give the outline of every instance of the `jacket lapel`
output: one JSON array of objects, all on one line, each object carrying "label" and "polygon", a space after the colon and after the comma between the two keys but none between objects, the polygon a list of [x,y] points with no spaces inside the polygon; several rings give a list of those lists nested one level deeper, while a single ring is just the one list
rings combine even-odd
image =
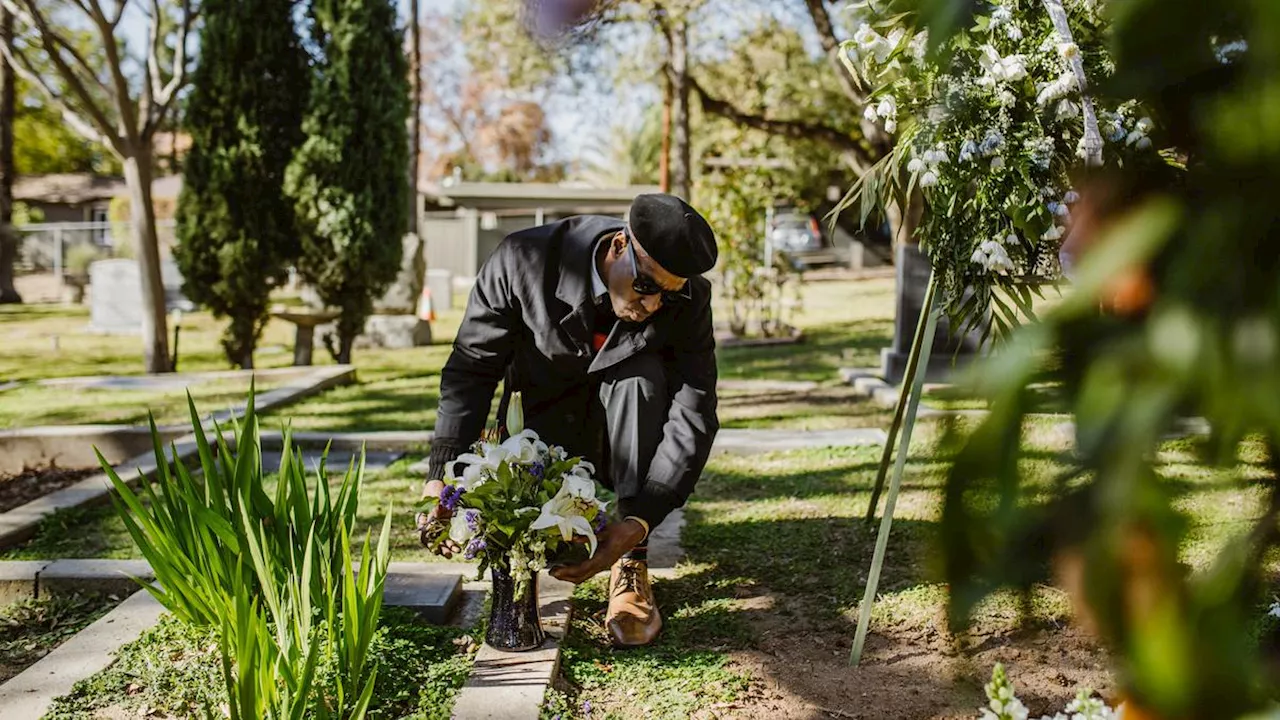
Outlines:
[{"label": "jacket lapel", "polygon": [[598,218],[607,222],[584,223],[584,227],[564,233],[561,243],[557,283],[555,297],[571,309],[559,322],[559,326],[574,343],[580,356],[591,353],[592,325],[594,314],[590,275],[591,271],[592,253],[596,240],[605,232],[614,232],[622,227],[622,222],[610,219]]},{"label": "jacket lapel", "polygon": [[593,359],[587,371],[593,373],[605,370],[643,351],[658,330],[657,323],[661,318],[653,318],[652,320],[638,327],[628,327],[621,323],[616,323],[608,338],[598,354]]}]

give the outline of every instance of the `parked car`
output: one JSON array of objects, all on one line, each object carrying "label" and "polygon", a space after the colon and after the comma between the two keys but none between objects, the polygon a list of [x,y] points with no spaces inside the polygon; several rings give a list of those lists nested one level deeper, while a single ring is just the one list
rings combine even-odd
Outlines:
[{"label": "parked car", "polygon": [[772,220],[769,230],[769,239],[774,251],[779,253],[797,270],[833,266],[851,267],[854,263],[856,242],[837,246],[832,240],[827,228],[816,215],[792,210],[779,210]]}]

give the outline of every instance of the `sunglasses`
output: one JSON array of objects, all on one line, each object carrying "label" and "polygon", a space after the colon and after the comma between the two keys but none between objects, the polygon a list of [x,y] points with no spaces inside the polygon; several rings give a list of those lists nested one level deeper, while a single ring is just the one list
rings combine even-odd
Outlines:
[{"label": "sunglasses", "polygon": [[638,294],[646,296],[661,295],[662,304],[666,306],[680,305],[692,299],[688,281],[680,290],[669,290],[659,285],[655,280],[648,276],[640,273],[638,265],[638,259],[634,248],[636,243],[629,230],[625,232],[628,239],[627,247],[633,270],[632,290]]}]

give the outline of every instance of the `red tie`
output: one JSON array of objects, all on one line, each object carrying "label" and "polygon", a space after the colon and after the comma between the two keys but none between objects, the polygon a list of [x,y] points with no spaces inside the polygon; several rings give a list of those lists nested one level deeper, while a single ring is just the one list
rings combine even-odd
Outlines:
[{"label": "red tie", "polygon": [[599,352],[607,340],[608,334],[597,332],[593,334],[593,346],[595,351]]}]

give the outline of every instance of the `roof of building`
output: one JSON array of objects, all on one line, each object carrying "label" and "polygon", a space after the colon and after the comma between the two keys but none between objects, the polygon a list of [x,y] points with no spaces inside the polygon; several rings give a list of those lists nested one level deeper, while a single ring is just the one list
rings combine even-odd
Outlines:
[{"label": "roof of building", "polygon": [[[116,176],[103,176],[86,173],[55,174],[18,176],[14,181],[13,196],[16,201],[74,205],[110,199],[126,195],[128,191],[124,178]],[[157,199],[176,199],[182,185],[182,176],[172,175],[154,179],[152,185],[152,196]]]},{"label": "roof of building", "polygon": [[657,185],[636,185],[604,188],[572,183],[559,183],[451,182],[447,179],[438,183],[425,183],[418,188],[429,204],[441,207],[468,207],[481,209],[540,208],[548,209],[567,208],[625,209],[638,194],[660,191]]}]

